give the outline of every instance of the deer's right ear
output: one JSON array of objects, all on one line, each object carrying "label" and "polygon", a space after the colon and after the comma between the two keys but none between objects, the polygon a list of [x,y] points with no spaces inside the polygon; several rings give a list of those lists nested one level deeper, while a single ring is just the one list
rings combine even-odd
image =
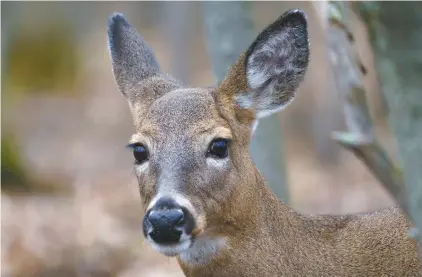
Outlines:
[{"label": "deer's right ear", "polygon": [[138,33],[134,27],[130,25],[122,14],[118,13],[113,13],[108,20],[108,45],[112,63],[112,67],[116,82],[121,92],[127,97],[128,91],[135,86],[147,78],[157,75],[160,72],[159,67],[153,52],[143,39]]}]

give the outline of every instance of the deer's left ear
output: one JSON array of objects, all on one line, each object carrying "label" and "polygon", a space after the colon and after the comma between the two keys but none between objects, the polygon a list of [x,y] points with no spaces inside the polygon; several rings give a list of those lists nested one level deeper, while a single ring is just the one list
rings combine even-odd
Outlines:
[{"label": "deer's left ear", "polygon": [[119,13],[114,13],[109,17],[108,24],[108,46],[112,63],[112,68],[118,86],[123,95],[130,99],[134,96],[129,95],[129,90],[140,82],[160,73],[160,69],[153,52],[149,46],[139,34],[135,28],[129,24],[123,14]]},{"label": "deer's left ear", "polygon": [[[293,100],[296,90],[303,79],[308,66],[309,56],[309,48],[307,24],[307,20],[305,14],[298,10],[292,10],[285,13],[279,18],[260,33],[256,39],[233,66],[229,74],[223,84],[230,84],[231,89],[235,88],[234,96],[234,100],[239,108],[248,109],[254,109],[258,119],[272,114],[281,110],[285,107]],[[236,76],[237,81],[234,81],[233,76]]]}]

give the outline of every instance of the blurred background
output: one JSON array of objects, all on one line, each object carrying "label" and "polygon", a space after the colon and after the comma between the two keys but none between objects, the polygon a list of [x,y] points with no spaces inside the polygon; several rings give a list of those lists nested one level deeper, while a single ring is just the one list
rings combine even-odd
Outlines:
[{"label": "blurred background", "polygon": [[[124,147],[132,133],[132,121],[127,104],[114,83],[106,41],[107,19],[112,12],[122,12],[153,48],[163,69],[191,86],[207,86],[215,82],[210,55],[207,50],[203,2],[1,2],[2,72],[1,200],[2,214],[2,277],[78,276],[85,277],[183,276],[175,260],[166,258],[153,251],[143,240],[141,230],[142,217],[136,180],[132,172],[132,153]],[[301,8],[308,14],[311,49],[311,62],[306,78],[300,88],[295,102],[278,116],[282,132],[288,195],[287,203],[298,211],[312,213],[344,213],[370,211],[393,205],[392,199],[361,162],[331,139],[331,132],[345,130],[343,110],[327,57],[326,42],[321,20],[310,2],[255,2],[251,5],[254,27],[257,33],[289,8]],[[364,80],[369,92],[367,96],[374,121],[383,142],[394,157],[394,145],[383,115],[383,105],[379,96],[370,47],[367,42],[365,28],[359,20],[353,19],[353,31],[368,72]]]}]

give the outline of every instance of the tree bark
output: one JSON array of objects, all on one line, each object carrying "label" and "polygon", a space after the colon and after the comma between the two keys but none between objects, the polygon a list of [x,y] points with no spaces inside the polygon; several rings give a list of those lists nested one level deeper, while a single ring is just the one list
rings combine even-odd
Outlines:
[{"label": "tree bark", "polygon": [[[210,54],[210,58],[214,73],[218,82],[224,78],[229,68],[243,51],[251,44],[257,34],[254,29],[251,10],[251,3],[245,2],[204,2],[204,11],[206,38],[207,47]],[[252,139],[250,149],[252,158],[258,168],[275,194],[284,202],[288,202],[289,197],[285,174],[283,143],[281,132],[281,123],[276,114],[261,120]]]},{"label": "tree bark", "polygon": [[[170,66],[170,74],[184,83],[188,83],[189,71],[189,55],[191,51],[190,45],[192,34],[192,23],[188,20],[189,14],[193,12],[192,5],[194,3],[184,2],[164,2],[160,4],[160,12],[161,18],[166,18],[166,20],[161,23],[161,27],[164,31],[165,37],[169,45],[171,45],[170,49],[167,50],[171,52],[170,57],[171,57]],[[181,31],[185,34],[183,36],[179,35]]]},{"label": "tree bark", "polygon": [[422,247],[420,232],[422,228],[422,31],[422,6],[420,2],[356,2],[355,7],[359,9],[361,15],[368,28],[369,38],[373,49],[381,90],[388,106],[388,120],[395,136],[403,170],[403,178],[406,189],[409,214],[415,226],[419,232],[413,233],[419,240]]}]

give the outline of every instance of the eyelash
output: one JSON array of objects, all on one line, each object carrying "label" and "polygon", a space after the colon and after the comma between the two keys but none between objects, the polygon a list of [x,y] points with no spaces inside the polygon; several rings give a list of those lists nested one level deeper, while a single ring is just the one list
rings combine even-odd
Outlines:
[{"label": "eyelash", "polygon": [[[135,159],[135,164],[139,165],[144,163],[149,160],[149,151],[146,145],[138,142],[137,143],[133,143],[128,145],[128,147],[132,149],[133,155]],[[142,151],[136,151],[137,148],[140,148],[144,150]]]}]

